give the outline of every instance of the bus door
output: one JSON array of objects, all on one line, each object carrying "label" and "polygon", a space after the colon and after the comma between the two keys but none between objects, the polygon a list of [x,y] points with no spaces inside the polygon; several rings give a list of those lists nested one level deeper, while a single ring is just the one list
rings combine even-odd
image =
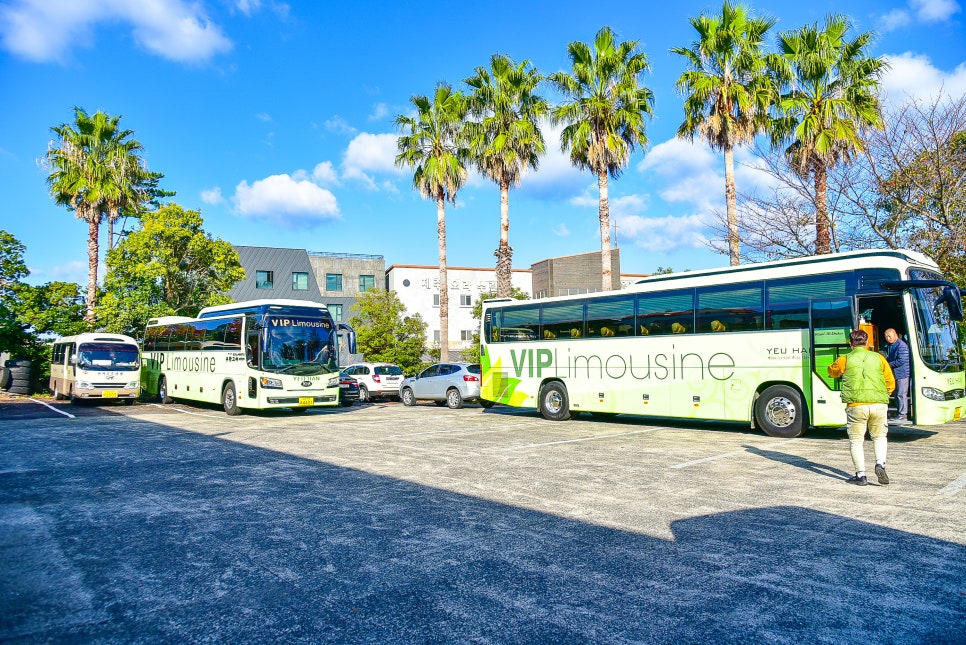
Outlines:
[{"label": "bus door", "polygon": [[854,327],[854,301],[849,296],[831,299],[815,299],[810,302],[810,377],[804,380],[805,386],[811,391],[805,393],[812,411],[812,425],[817,426],[828,426],[845,425],[845,412],[839,393],[841,389],[840,379],[833,379],[828,374],[828,368],[836,359],[850,351],[849,336]]}]

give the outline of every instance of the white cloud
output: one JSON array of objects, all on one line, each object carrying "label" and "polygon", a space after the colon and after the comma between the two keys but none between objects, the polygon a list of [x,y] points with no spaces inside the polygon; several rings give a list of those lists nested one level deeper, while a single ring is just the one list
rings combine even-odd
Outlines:
[{"label": "white cloud", "polygon": [[272,116],[267,113],[261,112],[263,113],[260,113],[256,114],[256,118],[261,121],[264,122],[271,122],[272,120]]},{"label": "white cloud", "polygon": [[336,198],[333,193],[306,179],[298,179],[285,173],[258,180],[249,185],[247,181],[243,181],[237,185],[233,200],[236,212],[244,216],[261,217],[280,222],[335,219],[339,218],[339,210]]},{"label": "white cloud", "polygon": [[634,245],[649,251],[668,252],[678,248],[707,248],[708,240],[705,234],[708,230],[708,225],[700,215],[692,214],[683,216],[647,217],[632,214],[618,219],[618,231],[621,241],[632,240]]},{"label": "white cloud", "polygon": [[388,189],[395,192],[394,186],[389,182],[378,183],[373,176],[377,173],[390,173],[396,176],[403,171],[395,166],[395,157],[397,153],[397,136],[393,134],[373,134],[362,132],[351,140],[343,156],[342,169],[342,178],[360,182],[370,190],[377,190]]},{"label": "white cloud", "polygon": [[354,135],[358,130],[351,126],[345,119],[338,115],[334,115],[329,119],[325,120],[323,124],[326,130],[340,134]]},{"label": "white cloud", "polygon": [[219,186],[214,188],[201,191],[201,198],[204,203],[212,205],[217,205],[225,202]]},{"label": "white cloud", "polygon": [[903,54],[886,56],[890,68],[882,79],[887,101],[898,104],[910,98],[927,100],[937,97],[941,92],[947,96],[960,96],[966,93],[966,63],[962,63],[949,73],[935,67],[928,56],[908,52]]},{"label": "white cloud", "polygon": [[565,223],[561,223],[552,230],[554,234],[559,237],[567,237],[570,235],[570,231],[568,227],[567,227]]},{"label": "white cloud", "polygon": [[548,123],[541,123],[540,127],[545,140],[546,154],[540,158],[538,170],[526,172],[522,178],[520,188],[531,196],[546,197],[556,194],[573,194],[576,190],[580,192],[589,181],[596,187],[596,181],[588,172],[577,169],[571,162],[568,154],[560,151],[560,134],[563,126],[553,126]]},{"label": "white cloud", "polygon": [[386,117],[389,113],[389,108],[387,104],[381,102],[374,105],[372,113],[369,115],[368,120],[371,121],[375,121],[380,120]]},{"label": "white cloud", "polygon": [[124,0],[19,0],[0,9],[0,42],[5,49],[26,59],[38,62],[61,61],[74,46],[92,46],[94,26],[100,23],[120,23],[130,28],[137,43],[154,54],[178,62],[203,62],[232,48],[232,44],[219,27],[209,20],[198,3],[187,3],[182,0],[146,0],[139,2]]},{"label": "white cloud", "polygon": [[879,31],[885,33],[911,24],[915,22],[928,24],[948,21],[952,16],[960,11],[960,7],[956,0],[909,0],[907,9],[893,9],[879,18],[878,25]]},{"label": "white cloud", "polygon": [[329,160],[316,165],[312,173],[312,179],[317,183],[323,185],[339,185],[339,179],[338,174],[333,165]]}]

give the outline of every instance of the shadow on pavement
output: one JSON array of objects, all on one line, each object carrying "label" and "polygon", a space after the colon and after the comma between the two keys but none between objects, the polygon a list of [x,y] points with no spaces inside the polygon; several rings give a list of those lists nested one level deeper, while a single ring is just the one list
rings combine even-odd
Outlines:
[{"label": "shadow on pavement", "polygon": [[673,523],[674,541],[607,528],[199,435],[142,420],[59,432],[5,425],[0,445],[0,641],[339,642],[661,643],[694,642],[963,642],[966,625],[966,547],[799,507],[772,507],[691,517]]}]

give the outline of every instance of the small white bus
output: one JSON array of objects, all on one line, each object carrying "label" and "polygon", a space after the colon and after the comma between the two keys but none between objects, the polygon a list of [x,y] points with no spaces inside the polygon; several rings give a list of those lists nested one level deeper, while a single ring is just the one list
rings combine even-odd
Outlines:
[{"label": "small white bus", "polygon": [[137,342],[132,338],[124,335],[105,333],[85,333],[78,335],[58,338],[53,344],[49,387],[58,401],[69,397],[72,404],[104,399],[110,400],[119,399],[130,405],[140,395],[140,357]]}]

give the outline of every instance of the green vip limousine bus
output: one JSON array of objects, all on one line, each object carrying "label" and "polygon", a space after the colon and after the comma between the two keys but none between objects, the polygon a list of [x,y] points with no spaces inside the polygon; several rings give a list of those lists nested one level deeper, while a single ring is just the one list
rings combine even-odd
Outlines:
[{"label": "green vip limousine bus", "polygon": [[146,329],[143,353],[142,383],[144,391],[165,403],[180,399],[221,404],[228,415],[237,415],[243,409],[257,410],[287,407],[298,413],[306,412],[310,407],[339,406],[339,336],[344,337],[348,353],[355,353],[355,333],[347,324],[334,322],[325,305],[309,301],[280,299],[240,302],[201,309],[197,318],[171,316],[151,319]]},{"label": "green vip limousine bus", "polygon": [[482,399],[486,402],[539,410],[549,420],[565,420],[583,412],[598,415],[630,414],[667,418],[746,422],[772,436],[797,437],[810,427],[839,427],[847,423],[838,380],[828,377],[827,368],[839,355],[849,352],[848,332],[861,327],[869,332],[872,349],[882,351],[885,331],[893,327],[909,344],[911,352],[910,417],[917,425],[935,425],[961,419],[966,405],[964,360],[956,323],[963,319],[959,287],[944,279],[934,261],[913,251],[862,251],[650,277],[620,291],[526,301],[499,299],[484,301],[481,322]]}]

